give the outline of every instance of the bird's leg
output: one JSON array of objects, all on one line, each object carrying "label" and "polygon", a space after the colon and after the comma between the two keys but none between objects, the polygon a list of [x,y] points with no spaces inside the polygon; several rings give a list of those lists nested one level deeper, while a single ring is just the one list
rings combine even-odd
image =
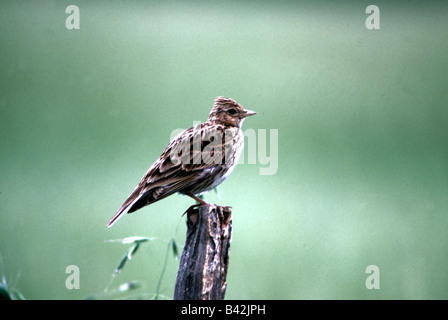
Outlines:
[{"label": "bird's leg", "polygon": [[192,194],[186,194],[189,196],[198,202],[199,202],[200,205],[209,205],[208,203]]},{"label": "bird's leg", "polygon": [[208,205],[208,203],[201,199],[202,198],[197,197],[192,194],[186,194],[198,202],[198,203],[191,206],[183,213],[183,215],[188,214],[188,216],[193,222],[194,223],[196,222],[198,211],[198,207],[202,205]]}]

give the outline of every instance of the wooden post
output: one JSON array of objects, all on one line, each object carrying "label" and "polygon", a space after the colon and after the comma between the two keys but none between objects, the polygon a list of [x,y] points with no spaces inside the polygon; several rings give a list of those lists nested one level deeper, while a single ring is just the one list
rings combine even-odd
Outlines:
[{"label": "wooden post", "polygon": [[214,205],[201,205],[201,206],[187,210],[187,234],[186,241],[181,258],[175,286],[174,295],[174,300],[220,300],[224,299],[226,288],[226,278],[229,261],[229,252],[231,239],[232,227],[231,211],[230,207],[222,207]]}]

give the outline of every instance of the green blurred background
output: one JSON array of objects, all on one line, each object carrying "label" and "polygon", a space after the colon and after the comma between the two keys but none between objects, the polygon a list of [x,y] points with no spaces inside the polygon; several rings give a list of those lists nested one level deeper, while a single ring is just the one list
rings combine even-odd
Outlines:
[{"label": "green blurred background", "polygon": [[[447,299],[448,192],[448,5],[442,1],[307,1],[94,1],[1,1],[0,6],[0,249],[2,274],[28,299],[82,299],[102,292],[128,246],[105,241],[136,235],[156,238],[143,244],[112,285],[138,279],[142,287],[117,297],[150,298],[155,292],[162,270],[168,241],[173,234],[181,250],[187,228],[181,215],[193,200],[176,195],[127,216],[109,230],[104,226],[166,146],[174,129],[191,127],[194,121],[205,121],[216,96],[228,96],[259,113],[245,122],[244,128],[258,132],[272,129],[278,130],[278,171],[272,175],[260,175],[261,162],[257,154],[257,164],[241,163],[220,189],[221,200],[213,191],[204,197],[207,201],[232,206],[234,227],[226,299]],[[160,292],[171,299],[178,263],[170,253]],[[80,7],[80,30],[65,29],[66,7],[72,3]],[[367,30],[365,8],[372,3],[380,8],[380,30]],[[65,285],[67,265],[80,267],[80,289],[68,290]],[[367,290],[365,283],[369,264],[380,269],[380,290]]]}]

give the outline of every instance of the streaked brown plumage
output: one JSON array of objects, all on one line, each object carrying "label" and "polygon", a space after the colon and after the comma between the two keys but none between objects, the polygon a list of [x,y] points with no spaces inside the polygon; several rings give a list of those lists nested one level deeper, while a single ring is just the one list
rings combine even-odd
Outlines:
[{"label": "streaked brown plumage", "polygon": [[238,162],[240,154],[244,147],[244,138],[241,127],[245,118],[256,113],[245,109],[239,104],[231,99],[223,97],[217,97],[208,119],[205,123],[201,123],[184,131],[171,141],[163,153],[149,169],[134,190],[108,223],[107,227],[111,226],[125,213],[131,213],[145,206],[160,200],[177,192],[189,196],[203,204],[206,203],[196,196],[213,189],[225,180],[230,174]]}]

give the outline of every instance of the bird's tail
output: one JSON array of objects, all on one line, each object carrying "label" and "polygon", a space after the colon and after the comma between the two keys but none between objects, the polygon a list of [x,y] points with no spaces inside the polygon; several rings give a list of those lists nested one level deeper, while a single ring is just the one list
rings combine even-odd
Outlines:
[{"label": "bird's tail", "polygon": [[122,216],[122,215],[126,213],[126,211],[127,207],[124,207],[124,205],[120,207],[120,208],[114,215],[110,220],[107,225],[107,228],[109,228],[115,224]]},{"label": "bird's tail", "polygon": [[134,211],[138,208],[134,208],[134,204],[143,198],[146,198],[148,192],[143,194],[141,192],[140,188],[137,187],[131,194],[110,220],[107,225],[107,228],[109,228],[115,224],[125,213],[129,213]]}]

